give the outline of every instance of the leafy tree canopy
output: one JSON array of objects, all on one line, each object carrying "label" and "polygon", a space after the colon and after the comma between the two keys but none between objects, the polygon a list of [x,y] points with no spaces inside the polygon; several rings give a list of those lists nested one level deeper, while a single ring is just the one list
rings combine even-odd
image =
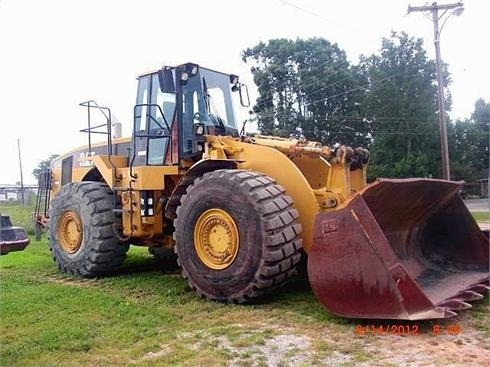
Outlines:
[{"label": "leafy tree canopy", "polygon": [[56,154],[52,155],[50,155],[48,159],[42,160],[35,169],[33,169],[32,173],[35,177],[38,181],[40,177],[40,176],[43,171],[45,171],[50,168],[50,165],[52,161],[53,160],[60,156]]},{"label": "leafy tree canopy", "polygon": [[454,179],[470,181],[489,177],[489,143],[490,111],[490,104],[486,102],[482,99],[478,99],[475,104],[474,111],[469,119],[461,120],[456,121],[451,136],[451,149],[450,154],[452,175]]},{"label": "leafy tree canopy", "polygon": [[[393,32],[390,37],[383,39],[380,51],[372,56],[361,56],[358,65],[351,65],[344,52],[339,46],[321,38],[312,38],[305,40],[274,39],[243,51],[242,56],[244,61],[252,64],[252,72],[260,95],[254,107],[261,133],[286,136],[301,126],[306,137],[330,145],[337,143],[368,147],[372,151],[371,177],[436,177],[440,175],[440,165],[439,130],[436,113],[437,99],[436,72],[435,63],[428,59],[421,39],[415,39],[404,33]],[[451,82],[446,71],[445,84]],[[445,102],[450,109],[450,95]]]},{"label": "leafy tree canopy", "polygon": [[[393,32],[390,38],[383,38],[380,53],[368,57],[362,56],[358,68],[369,85],[361,103],[364,114],[372,119],[373,139],[370,147],[372,154],[370,173],[372,177],[437,177],[441,173],[439,131],[436,113],[437,103],[436,66],[434,62],[428,59],[421,39],[415,39],[404,33]],[[446,103],[450,108],[450,98]],[[446,84],[450,81],[446,76]]]},{"label": "leafy tree canopy", "polygon": [[347,59],[345,52],[336,45],[322,38],[311,38],[306,40],[298,39],[294,41],[286,39],[275,39],[244,50],[242,54],[244,62],[253,64],[251,70],[260,95],[253,109],[257,116],[258,126],[262,133],[286,136],[300,127],[306,137],[313,140],[319,140],[327,144],[341,143],[355,145],[365,145],[365,139],[370,127],[363,122],[355,96],[358,85],[358,78]]}]

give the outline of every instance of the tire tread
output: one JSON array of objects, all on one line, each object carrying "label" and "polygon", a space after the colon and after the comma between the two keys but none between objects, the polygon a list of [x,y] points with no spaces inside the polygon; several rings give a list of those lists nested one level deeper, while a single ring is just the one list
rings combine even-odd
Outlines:
[{"label": "tire tread", "polygon": [[[63,255],[63,251],[55,241],[56,233],[50,233],[49,249],[55,262],[61,271],[75,276],[90,278],[106,275],[119,268],[125,260],[129,244],[118,242],[113,229],[114,221],[114,214],[112,210],[113,202],[112,192],[107,185],[99,182],[78,182],[63,186],[58,197],[79,197],[85,206],[80,210],[86,210],[89,214],[89,223],[83,224],[90,227],[90,238],[83,240],[89,242],[82,244],[80,256],[77,256],[77,260],[69,261],[67,257]],[[51,208],[50,218],[56,218],[60,199],[55,199]]]},{"label": "tire tread", "polygon": [[[210,172],[193,179],[192,183],[187,186],[185,192],[178,198],[184,206],[187,197],[192,196],[193,187],[200,185],[202,181],[215,179],[228,180],[237,187],[247,190],[249,196],[253,198],[255,209],[264,224],[263,228],[265,241],[262,245],[262,258],[253,278],[245,288],[228,297],[225,301],[233,303],[244,303],[271,292],[276,289],[296,273],[296,268],[301,258],[300,251],[302,247],[301,232],[301,225],[298,221],[299,217],[298,211],[293,207],[293,199],[286,194],[285,189],[271,178],[259,172],[231,169],[223,169]],[[214,294],[209,294],[197,287],[183,265],[179,263],[182,267],[182,275],[187,279],[189,286],[201,296],[210,299],[223,301],[221,296]],[[179,225],[179,219],[183,206],[178,206],[176,210],[176,229]],[[179,255],[179,245],[177,242],[175,248],[177,256]]]}]

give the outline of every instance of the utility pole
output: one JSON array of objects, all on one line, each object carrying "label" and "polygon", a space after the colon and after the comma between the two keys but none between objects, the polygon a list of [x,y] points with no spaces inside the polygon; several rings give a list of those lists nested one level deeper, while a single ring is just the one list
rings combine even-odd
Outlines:
[{"label": "utility pole", "polygon": [[[448,10],[455,9],[453,13],[459,16],[463,10],[463,3],[461,2],[449,4],[443,4],[439,5],[434,1],[432,5],[408,7],[408,13],[416,11],[427,12],[431,12],[434,29],[434,39],[436,59],[436,66],[438,90],[438,116],[440,135],[440,139],[442,163],[442,168],[443,178],[450,181],[450,172],[449,157],[447,135],[447,129],[446,114],[444,100],[444,90],[442,64],[440,52],[440,34],[445,22],[445,20],[440,29],[439,24],[439,20],[446,14]],[[442,16],[439,16],[439,10],[443,10]]]},{"label": "utility pole", "polygon": [[18,147],[19,166],[20,170],[20,176],[21,194],[21,202],[23,206],[25,204],[24,195],[23,175],[21,156],[20,143],[20,139],[17,139]]}]

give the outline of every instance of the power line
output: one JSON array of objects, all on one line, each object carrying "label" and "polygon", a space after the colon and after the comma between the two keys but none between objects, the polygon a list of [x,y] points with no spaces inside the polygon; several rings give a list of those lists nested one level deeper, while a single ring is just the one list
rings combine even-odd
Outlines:
[{"label": "power line", "polygon": [[[372,132],[361,132],[350,130],[321,130],[317,131],[313,130],[304,130],[303,133],[306,134],[313,134],[324,133],[330,135],[355,135],[373,138]],[[390,136],[421,135],[425,136],[430,135],[437,135],[437,132],[376,132],[374,135],[379,136]],[[287,134],[291,132],[288,130],[280,129],[276,129],[276,131]]]},{"label": "power line", "polygon": [[[411,72],[408,70],[403,70],[392,75],[370,83],[341,92],[342,93],[332,94],[316,100],[310,101],[305,104],[301,104],[302,108],[319,102],[338,97],[357,90],[361,90],[364,88],[372,86],[382,81],[390,79],[402,74]],[[359,72],[352,73],[346,77],[339,79],[327,85],[308,93],[308,95],[314,95],[344,81],[361,76]],[[269,103],[277,99],[279,97],[272,92],[271,96],[263,98],[259,97],[255,104],[255,106],[260,108],[267,107],[275,108],[275,105],[269,106]],[[310,71],[318,70],[330,63],[330,61],[326,61],[311,68],[309,67],[299,68],[295,71],[299,74]],[[262,117],[279,117],[282,115],[275,111],[270,112],[265,114],[261,114]],[[311,82],[300,86],[302,91],[317,83],[315,82]],[[284,82],[285,83],[274,84],[275,87],[287,88],[288,83]],[[293,101],[293,104],[300,102],[298,101]],[[345,65],[350,65],[347,61]],[[287,115],[287,112],[283,113]]]},{"label": "power line", "polygon": [[[292,7],[296,9],[314,16],[319,18],[332,24],[332,21],[317,13],[308,9],[304,8],[285,0],[277,0],[285,5]],[[353,78],[358,75],[354,74],[328,85],[310,93],[310,94],[314,94],[319,92],[332,86],[340,82],[341,81]],[[275,97],[270,97],[268,98],[262,99],[260,104],[256,102],[256,106],[261,104],[264,105],[268,102],[272,101]],[[324,66],[328,65],[331,61],[330,60],[315,66],[315,68],[319,69]],[[304,68],[296,70],[298,74],[301,72],[310,71],[309,68]],[[350,66],[349,61],[343,62],[348,66]],[[345,52],[345,51],[339,48],[340,51]],[[314,85],[312,83],[307,86]],[[331,42],[327,40],[329,43]],[[340,68],[337,70],[341,70]]]},{"label": "power line", "polygon": [[[330,21],[321,15],[315,12],[285,0],[277,0],[281,3],[285,5],[296,9],[314,16],[320,18],[325,21]],[[317,100],[311,101],[301,105],[303,108],[313,104],[330,99],[347,94],[347,93],[364,88],[366,86],[360,86],[347,91],[325,97]],[[311,92],[308,92],[308,95],[313,95],[332,87],[341,82],[361,75],[358,73],[353,73],[346,77]],[[259,97],[260,102],[256,100],[255,106],[259,107],[267,107],[271,101],[272,105],[278,96],[271,93],[271,97],[261,98]],[[316,70],[324,66],[330,64],[330,60],[315,66]],[[315,84],[315,81],[302,86],[302,91]],[[300,72],[311,71],[307,67],[296,70],[299,75]],[[262,117],[273,116],[277,112],[272,112],[268,114],[262,114]],[[287,87],[287,83],[276,85],[275,86]],[[256,58],[256,63],[257,63],[260,58]],[[348,67],[350,62],[345,62]],[[293,101],[293,103],[299,103],[299,101]],[[398,75],[402,74],[404,72],[400,72]],[[367,84],[368,86],[372,84]]]},{"label": "power line", "polygon": [[[352,92],[358,90],[384,82],[397,76],[404,73],[403,71],[391,75],[376,81],[365,84],[358,87],[352,88],[346,91],[332,95],[316,100],[306,103],[305,107],[310,105],[330,99],[338,97]],[[275,111],[271,111],[273,112],[262,114],[259,116],[263,118],[266,117],[272,117],[276,118],[282,115]],[[282,114],[289,115],[289,112],[284,111]]]},{"label": "power line", "polygon": [[368,87],[374,85],[378,84],[393,78],[404,73],[405,72],[400,72],[389,76],[376,81],[365,84],[358,87],[353,88],[344,92],[329,96],[326,97],[315,101],[310,102],[305,105],[308,105],[316,103],[327,100],[328,99],[335,98],[348,93]]},{"label": "power line", "polygon": [[327,19],[321,15],[317,13],[299,6],[290,2],[283,0],[277,0],[280,2],[284,4],[285,5],[292,7],[296,9],[314,16],[326,21],[330,22],[331,21]]},{"label": "power line", "polygon": [[[317,65],[309,66],[297,69],[296,72],[298,75],[302,73],[310,72],[314,73],[316,69],[316,71],[320,71],[320,69],[332,63],[330,59]],[[317,93],[320,91],[328,88],[343,81],[344,81],[355,77],[359,75],[354,73],[346,77],[338,80],[326,86],[309,93],[312,94]],[[260,104],[264,104],[269,101],[273,101],[274,97],[270,97],[268,98],[262,99]],[[315,84],[314,82],[311,82],[303,85],[303,90]],[[335,73],[340,73],[343,69],[337,68],[339,69],[334,69],[334,73],[330,74],[332,75]],[[346,70],[351,65],[346,61],[341,64],[345,64],[347,66]],[[286,87],[286,83],[282,83],[277,86]],[[338,49],[342,52],[343,50]],[[255,62],[258,63],[258,61]]]},{"label": "power line", "polygon": [[[329,19],[322,15],[309,9],[300,6],[293,3],[289,1],[283,0],[277,0],[281,3],[285,5],[301,11],[308,14],[320,19],[323,21],[327,22],[329,24],[334,24],[339,27],[346,29],[346,24],[341,23],[334,21],[336,20]],[[366,29],[363,28],[351,22],[348,25],[349,30],[356,29],[365,33],[366,33]]]}]

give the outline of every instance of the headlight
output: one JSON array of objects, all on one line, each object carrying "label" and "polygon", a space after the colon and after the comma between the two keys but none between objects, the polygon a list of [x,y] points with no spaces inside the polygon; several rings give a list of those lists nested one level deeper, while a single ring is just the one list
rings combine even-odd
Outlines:
[{"label": "headlight", "polygon": [[200,124],[196,126],[195,134],[198,135],[203,135],[204,133],[204,125]]}]

